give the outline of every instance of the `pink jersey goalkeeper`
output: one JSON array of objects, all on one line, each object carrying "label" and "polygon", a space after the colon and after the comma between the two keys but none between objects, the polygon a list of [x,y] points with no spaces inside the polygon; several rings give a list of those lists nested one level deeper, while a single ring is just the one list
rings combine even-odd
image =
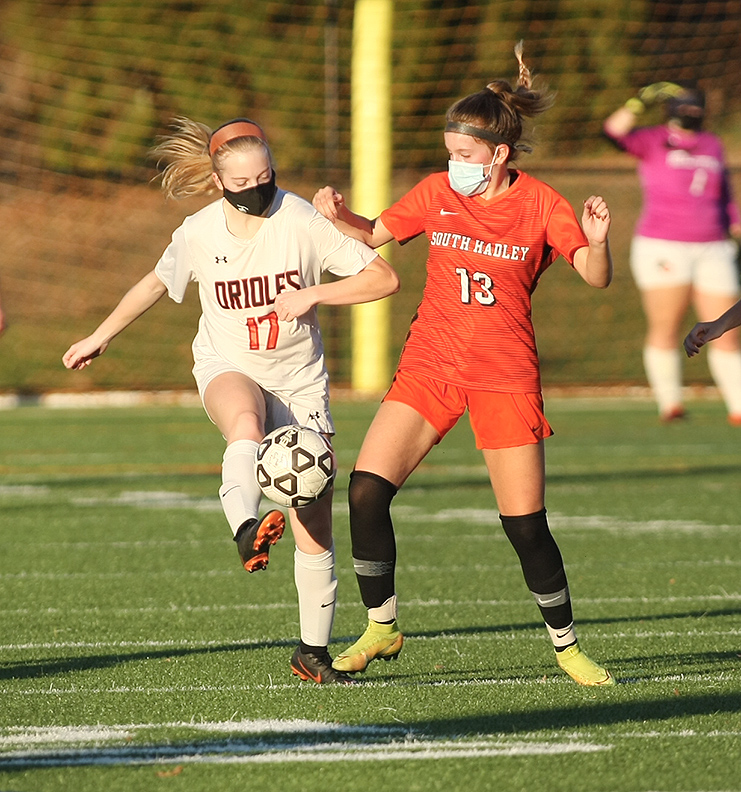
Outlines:
[{"label": "pink jersey goalkeeper", "polygon": [[425,232],[430,245],[427,263],[427,278],[422,300],[402,352],[399,368],[419,372],[445,382],[477,390],[528,393],[540,392],[540,372],[531,314],[531,296],[541,275],[560,254],[572,264],[575,251],[588,243],[569,203],[552,188],[521,171],[512,185],[489,202],[480,196],[470,198],[461,196],[450,187],[447,172],[428,176],[380,216],[382,223],[401,243]]},{"label": "pink jersey goalkeeper", "polygon": [[611,136],[618,146],[639,160],[638,171],[643,191],[643,207],[636,226],[636,235],[652,238],[690,242],[704,242],[721,240],[727,238],[730,225],[738,223],[741,217],[730,186],[722,143],[716,135],[702,130],[693,134],[661,125],[635,129],[623,136]]}]

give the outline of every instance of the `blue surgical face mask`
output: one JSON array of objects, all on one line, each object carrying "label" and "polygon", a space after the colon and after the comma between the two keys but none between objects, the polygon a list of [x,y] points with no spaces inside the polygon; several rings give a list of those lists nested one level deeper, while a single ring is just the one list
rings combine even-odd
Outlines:
[{"label": "blue surgical face mask", "polygon": [[[483,193],[491,180],[491,173],[496,155],[495,150],[491,163],[487,166],[482,163],[473,163],[462,161],[449,160],[448,164],[449,182],[452,189],[463,196],[470,197]],[[488,174],[484,171],[488,167]]]}]

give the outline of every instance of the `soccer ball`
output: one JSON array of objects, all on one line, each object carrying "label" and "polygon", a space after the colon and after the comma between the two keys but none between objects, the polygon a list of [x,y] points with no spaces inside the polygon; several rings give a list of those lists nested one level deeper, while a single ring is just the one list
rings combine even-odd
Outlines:
[{"label": "soccer ball", "polygon": [[336,464],[334,454],[327,440],[319,433],[309,428],[290,425],[278,428],[266,435],[257,450],[254,468],[257,482],[266,497],[281,506],[297,508],[311,504],[323,496],[331,488],[336,472]]}]

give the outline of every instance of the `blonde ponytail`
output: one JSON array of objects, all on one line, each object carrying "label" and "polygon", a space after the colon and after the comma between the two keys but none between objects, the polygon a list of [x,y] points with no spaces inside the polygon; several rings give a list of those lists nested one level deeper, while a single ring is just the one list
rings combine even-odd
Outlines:
[{"label": "blonde ponytail", "polygon": [[[272,154],[261,129],[253,122],[241,123],[236,131],[241,133],[232,138],[225,134],[222,140],[206,125],[181,116],[174,119],[172,123],[173,133],[160,138],[156,146],[151,150],[150,155],[161,169],[162,189],[166,197],[176,199],[200,195],[207,195],[218,191],[213,179],[213,173],[219,173],[224,159],[235,151],[248,151],[258,147],[265,151],[273,168]],[[235,122],[227,122],[220,130]],[[215,147],[209,145],[215,140]]]},{"label": "blonde ponytail", "polygon": [[177,117],[172,121],[173,133],[160,138],[158,144],[151,150],[150,155],[162,169],[162,189],[166,197],[175,199],[216,192],[216,186],[212,180],[213,166],[208,146],[212,131],[208,126],[184,117]]}]

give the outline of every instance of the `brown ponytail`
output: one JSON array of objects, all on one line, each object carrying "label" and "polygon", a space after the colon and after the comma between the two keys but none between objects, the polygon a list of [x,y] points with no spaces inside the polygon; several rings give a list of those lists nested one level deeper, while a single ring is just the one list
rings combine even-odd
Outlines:
[{"label": "brown ponytail", "polygon": [[448,131],[462,131],[466,134],[471,134],[470,127],[482,130],[482,136],[474,135],[491,148],[500,143],[506,143],[510,149],[509,161],[514,160],[520,151],[531,151],[530,147],[520,142],[523,128],[523,119],[533,117],[547,110],[553,104],[553,96],[545,90],[534,90],[532,75],[523,58],[523,42],[519,41],[514,50],[518,65],[518,76],[515,88],[507,80],[493,80],[484,89],[459,100],[449,108],[446,117]]}]

